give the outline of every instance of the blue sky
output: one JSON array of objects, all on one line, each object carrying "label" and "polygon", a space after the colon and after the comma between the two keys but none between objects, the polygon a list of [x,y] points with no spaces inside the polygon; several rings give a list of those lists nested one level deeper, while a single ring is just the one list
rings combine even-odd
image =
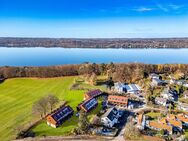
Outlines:
[{"label": "blue sky", "polygon": [[133,38],[138,37],[142,38],[147,37],[188,37],[188,0],[0,0],[0,36],[3,37],[59,37],[90,38]]}]

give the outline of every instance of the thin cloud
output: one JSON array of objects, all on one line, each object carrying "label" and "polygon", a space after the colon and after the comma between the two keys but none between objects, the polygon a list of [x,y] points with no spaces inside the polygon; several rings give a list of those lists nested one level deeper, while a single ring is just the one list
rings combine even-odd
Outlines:
[{"label": "thin cloud", "polygon": [[183,5],[179,5],[172,4],[168,5],[171,9],[176,10],[177,10],[184,7]]},{"label": "thin cloud", "polygon": [[160,4],[155,5],[161,10],[165,12],[169,12],[169,11],[168,7],[164,6]]},{"label": "thin cloud", "polygon": [[164,12],[168,12],[173,10],[174,11],[180,10],[180,9],[184,7],[183,5],[179,5],[171,4],[168,5],[156,4],[156,7],[162,11]]},{"label": "thin cloud", "polygon": [[152,8],[142,7],[138,7],[140,8],[133,9],[134,11],[143,12],[155,10]]}]

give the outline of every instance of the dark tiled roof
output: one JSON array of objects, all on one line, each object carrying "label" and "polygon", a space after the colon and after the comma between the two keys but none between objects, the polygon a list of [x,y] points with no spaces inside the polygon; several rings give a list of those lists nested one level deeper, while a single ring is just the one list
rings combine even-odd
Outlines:
[{"label": "dark tiled roof", "polygon": [[57,110],[55,113],[51,114],[51,117],[57,122],[58,122],[64,119],[68,116],[73,113],[73,109],[69,106],[64,106],[66,107],[63,107]]},{"label": "dark tiled roof", "polygon": [[83,107],[83,111],[84,110],[87,112],[91,110],[91,108],[92,110],[94,106],[95,107],[98,103],[96,99],[94,98],[90,98],[92,99],[89,99],[83,102],[80,106],[82,109]]},{"label": "dark tiled roof", "polygon": [[118,112],[118,110],[114,107],[112,108],[111,108],[101,117],[103,118],[104,117],[108,117],[108,120],[109,118],[112,122],[114,118],[117,118]]},{"label": "dark tiled roof", "polygon": [[91,98],[97,97],[98,95],[102,94],[102,91],[98,89],[94,90],[93,90],[86,93],[87,96]]}]

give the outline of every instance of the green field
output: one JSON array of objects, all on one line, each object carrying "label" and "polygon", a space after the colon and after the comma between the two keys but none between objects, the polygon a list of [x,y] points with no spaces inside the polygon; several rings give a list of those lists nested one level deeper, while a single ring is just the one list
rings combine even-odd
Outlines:
[{"label": "green field", "polygon": [[[32,113],[31,115],[32,108],[32,104],[40,98],[50,93],[55,95],[61,100],[66,100],[71,107],[75,109],[78,103],[79,103],[83,100],[83,96],[84,90],[69,90],[70,86],[73,84],[75,77],[65,77],[63,78],[40,79],[34,78],[24,78],[10,79],[5,81],[4,83],[0,84],[0,126],[0,139],[4,141],[14,139],[15,137],[15,128],[21,124],[28,124],[32,119]],[[74,116],[68,121],[60,128],[54,129],[47,126],[44,122],[40,124],[32,130],[37,132],[38,135],[54,135],[65,134],[77,125],[77,118]]]}]

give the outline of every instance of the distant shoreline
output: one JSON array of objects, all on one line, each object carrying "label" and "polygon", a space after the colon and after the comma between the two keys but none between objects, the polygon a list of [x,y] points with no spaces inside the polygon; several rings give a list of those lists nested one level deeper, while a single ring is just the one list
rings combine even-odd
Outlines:
[{"label": "distant shoreline", "polygon": [[115,48],[120,49],[118,48],[130,49],[128,48],[134,49],[141,48],[145,49],[152,48],[173,48],[171,49],[178,48],[188,48],[188,38],[107,38],[93,39],[86,38],[88,39],[72,38],[18,38],[4,37],[0,37],[0,47],[6,47],[10,48],[11,47],[23,48],[28,47],[26,48],[34,47],[55,48],[97,48],[95,49],[104,48],[102,49],[107,48],[105,49],[111,48]]}]

